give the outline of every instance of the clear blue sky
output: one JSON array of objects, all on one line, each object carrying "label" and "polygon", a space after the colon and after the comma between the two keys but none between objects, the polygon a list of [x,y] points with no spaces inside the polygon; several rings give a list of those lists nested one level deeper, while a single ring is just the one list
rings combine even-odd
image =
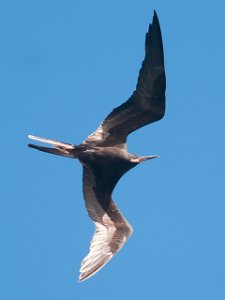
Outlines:
[{"label": "clear blue sky", "polygon": [[[224,121],[225,105],[225,41],[225,1],[156,1],[138,0],[128,1],[38,0],[10,0],[0,3],[0,100],[1,143],[0,248],[0,298],[6,300],[59,300],[110,299],[198,300],[225,299],[225,125]],[[27,134],[34,134],[73,143],[79,143],[94,130],[111,109],[127,99],[135,87],[138,73],[144,53],[144,37],[155,8],[161,23],[164,44],[167,79],[167,110],[165,118],[132,134],[129,138],[129,151],[140,155],[159,154],[160,158],[145,163],[130,171],[119,183],[114,193],[114,198],[119,207],[134,229],[133,235],[121,251],[97,275],[82,283],[77,283],[81,260],[87,253],[94,228],[84,208],[81,181],[81,167],[77,161],[49,155],[27,148]]]}]

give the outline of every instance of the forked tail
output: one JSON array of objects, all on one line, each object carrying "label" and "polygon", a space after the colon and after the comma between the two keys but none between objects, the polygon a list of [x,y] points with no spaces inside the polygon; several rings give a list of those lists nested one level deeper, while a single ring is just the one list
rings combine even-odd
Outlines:
[{"label": "forked tail", "polygon": [[35,149],[45,152],[50,153],[56,155],[68,157],[75,158],[75,155],[73,154],[73,150],[77,147],[74,145],[57,141],[39,137],[32,135],[28,135],[28,138],[35,140],[39,142],[50,144],[54,148],[47,147],[31,144],[29,142],[28,146]]}]

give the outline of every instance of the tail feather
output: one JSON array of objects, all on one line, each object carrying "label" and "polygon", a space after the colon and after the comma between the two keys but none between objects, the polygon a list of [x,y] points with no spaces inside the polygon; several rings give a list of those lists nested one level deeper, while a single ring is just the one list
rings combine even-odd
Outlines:
[{"label": "tail feather", "polygon": [[36,149],[40,151],[45,152],[56,155],[67,157],[75,158],[74,153],[73,155],[72,150],[74,150],[76,146],[71,144],[61,142],[44,138],[39,137],[31,135],[28,135],[28,138],[35,140],[39,142],[45,143],[49,144],[53,146],[53,148],[40,146],[38,145],[30,144],[29,142],[28,146],[32,148]]},{"label": "tail feather", "polygon": [[74,158],[74,157],[71,153],[71,152],[61,149],[46,147],[41,146],[32,144],[30,144],[29,142],[28,147],[39,150],[40,151],[56,155],[68,157]]},{"label": "tail feather", "polygon": [[30,139],[45,143],[49,144],[58,148],[60,148],[70,150],[74,149],[74,145],[62,142],[61,142],[54,140],[43,138],[32,135],[28,135],[28,139],[29,137]]}]

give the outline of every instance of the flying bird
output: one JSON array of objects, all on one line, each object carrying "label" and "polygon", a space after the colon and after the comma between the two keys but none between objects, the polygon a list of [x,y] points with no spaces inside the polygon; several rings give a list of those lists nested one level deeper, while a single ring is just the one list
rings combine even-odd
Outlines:
[{"label": "flying bird", "polygon": [[117,183],[125,173],[142,162],[157,157],[156,155],[144,156],[139,156],[128,153],[126,143],[128,135],[134,131],[144,126],[159,120],[165,115],[165,99],[166,79],[165,75],[163,46],[160,26],[156,12],[154,11],[153,19],[146,34],[145,45],[145,56],[139,74],[136,88],[130,98],[121,105],[117,107],[105,118],[96,131],[89,135],[82,143],[78,145],[66,143],[30,135],[28,137],[33,140],[51,145],[51,147],[46,147],[32,144],[28,144],[29,147],[53,154],[76,159],[80,161],[83,167],[83,192],[86,208],[90,217],[93,221],[95,225],[95,231],[90,245],[90,249],[88,255],[83,260],[81,264],[79,281],[83,281],[93,275],[103,267],[122,247],[132,233],[132,227],[121,213],[112,199],[112,193]]}]

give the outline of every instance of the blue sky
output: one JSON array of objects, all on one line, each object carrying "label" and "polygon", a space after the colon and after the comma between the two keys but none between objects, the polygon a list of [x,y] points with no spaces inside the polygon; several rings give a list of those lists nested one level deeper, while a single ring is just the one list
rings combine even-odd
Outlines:
[{"label": "blue sky", "polygon": [[[224,185],[225,167],[224,110],[225,81],[224,68],[225,4],[221,1],[147,1],[142,0],[126,1],[90,1],[11,0],[0,3],[0,33],[1,39],[0,56],[1,142],[0,249],[0,288],[1,300],[90,299],[171,299],[176,300],[225,299],[225,189]],[[82,283],[77,282],[81,259],[87,254],[94,228],[84,208],[81,181],[82,170],[78,162],[38,152],[26,147],[28,133],[78,144],[94,130],[111,109],[127,99],[135,87],[138,73],[144,54],[144,37],[155,8],[160,20],[164,44],[167,81],[167,109],[165,118],[132,134],[128,140],[130,152],[142,155],[159,154],[160,158],[145,163],[129,172],[119,183],[114,193],[114,198],[119,207],[134,229],[133,235],[121,251],[97,275]]]}]

